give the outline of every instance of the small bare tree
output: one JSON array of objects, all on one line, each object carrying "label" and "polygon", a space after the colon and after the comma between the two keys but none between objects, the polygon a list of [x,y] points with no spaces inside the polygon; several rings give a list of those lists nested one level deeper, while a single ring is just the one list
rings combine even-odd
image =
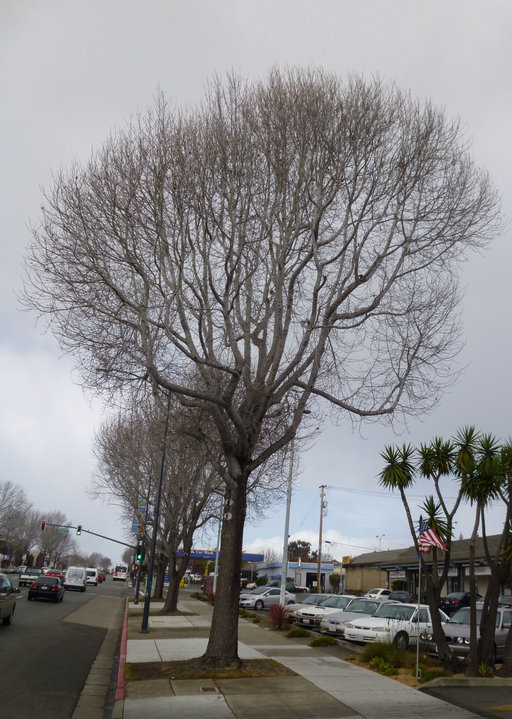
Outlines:
[{"label": "small bare tree", "polygon": [[55,175],[27,256],[25,304],[47,317],[63,348],[75,354],[86,385],[111,392],[146,377],[154,386],[209,415],[209,439],[221,452],[216,468],[225,483],[227,509],[223,521],[220,571],[206,663],[237,665],[238,596],[248,484],[252,473],[292,440],[302,422],[316,421],[321,400],[346,417],[376,419],[401,412],[415,414],[435,405],[443,388],[453,380],[453,358],[460,346],[457,266],[470,249],[480,248],[498,231],[499,201],[487,175],[474,166],[458,124],[427,103],[421,104],[394,86],[353,76],[346,83],[319,70],[275,70],[264,80],[250,85],[233,76],[213,82],[200,109],[186,113],[175,111],[159,96],[153,110],[107,141],[86,164]]},{"label": "small bare tree", "polygon": [[[164,571],[168,570],[169,584],[163,612],[176,612],[179,584],[188,566],[194,533],[210,519],[220,513],[222,481],[208,459],[204,445],[191,437],[187,425],[190,419],[175,401],[171,407],[159,518],[156,596],[162,596]],[[96,438],[96,452],[99,470],[94,480],[92,491],[95,496],[105,495],[120,503],[130,524],[137,511],[139,497],[144,501],[145,514],[138,517],[140,533],[147,543],[153,529],[164,436],[163,425],[165,420],[158,405],[149,397],[142,401],[138,399],[119,415],[104,424]]]}]

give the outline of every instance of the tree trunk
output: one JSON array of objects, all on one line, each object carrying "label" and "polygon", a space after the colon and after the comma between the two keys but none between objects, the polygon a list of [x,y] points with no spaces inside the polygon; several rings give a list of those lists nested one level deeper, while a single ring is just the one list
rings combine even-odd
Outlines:
[{"label": "tree trunk", "polygon": [[203,658],[204,663],[210,666],[238,667],[243,665],[238,656],[238,637],[239,603],[243,540],[243,533],[246,511],[246,492],[247,478],[244,474],[238,481],[235,487],[228,490],[226,494],[225,510],[222,527],[219,567],[211,629],[207,648]]},{"label": "tree trunk", "polygon": [[165,574],[166,564],[166,559],[164,555],[159,551],[157,558],[156,579],[154,597],[156,599],[163,599],[163,591]]},{"label": "tree trunk", "polygon": [[171,558],[169,565],[169,583],[164,606],[162,612],[165,613],[177,612],[178,597],[179,587],[181,579],[177,570],[174,558]]},{"label": "tree trunk", "polygon": [[478,507],[476,513],[476,517],[473,531],[471,537],[469,547],[469,579],[470,601],[470,644],[469,649],[467,674],[470,676],[477,676],[478,672],[478,636],[477,623],[476,600],[475,560],[475,546],[480,514],[480,508]]},{"label": "tree trunk", "polygon": [[489,669],[494,668],[495,650],[494,652],[497,610],[501,581],[501,573],[499,570],[501,567],[498,563],[490,575],[480,625],[480,639],[478,645],[478,663],[485,663]]},{"label": "tree trunk", "polygon": [[448,645],[439,613],[435,610],[439,605],[440,593],[440,589],[434,586],[432,574],[428,573],[426,576],[426,587],[427,601],[431,610],[433,638],[437,646],[437,651],[439,659],[445,669],[451,671],[456,672],[460,670],[460,664]]}]

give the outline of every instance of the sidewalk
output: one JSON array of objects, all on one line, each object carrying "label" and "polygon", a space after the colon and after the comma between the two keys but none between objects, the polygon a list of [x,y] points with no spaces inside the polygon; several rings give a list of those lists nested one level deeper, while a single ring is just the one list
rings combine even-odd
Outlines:
[{"label": "sidewalk", "polygon": [[[477,719],[477,715],[331,655],[326,651],[309,647],[309,640],[288,639],[281,634],[241,618],[239,625],[239,656],[243,659],[272,658],[295,672],[297,676],[241,679],[174,680],[156,679],[118,683],[118,700],[114,706],[113,719],[168,719],[172,716],[176,719],[264,719],[417,719]],[[213,607],[185,595],[178,608],[188,616],[154,616],[162,608],[162,603],[152,602],[148,635],[140,632],[143,604],[136,606],[130,603],[125,624],[121,657],[126,656],[126,663],[174,661],[202,656],[206,647]]]}]

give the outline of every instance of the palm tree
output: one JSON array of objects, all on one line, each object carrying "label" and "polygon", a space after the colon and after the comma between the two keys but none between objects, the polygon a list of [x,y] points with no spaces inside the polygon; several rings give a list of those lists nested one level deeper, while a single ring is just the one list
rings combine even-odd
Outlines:
[{"label": "palm tree", "polygon": [[[461,479],[461,486],[464,497],[475,507],[475,519],[469,547],[470,626],[469,673],[476,675],[479,662],[479,653],[477,631],[475,561],[475,547],[478,529],[481,523],[485,528],[484,512],[489,503],[501,497],[504,478],[500,452],[501,448],[496,439],[491,434],[477,435],[471,427],[460,434],[461,442],[457,461]],[[481,659],[488,664],[494,664],[494,654],[489,637],[492,633],[492,647],[494,643],[494,631],[496,615],[496,605],[493,601],[482,614],[482,627],[487,627],[486,632],[485,650],[480,650],[486,655]],[[491,611],[494,606],[494,617]]]},{"label": "palm tree", "polygon": [[379,484],[387,489],[399,491],[406,514],[410,530],[415,543],[416,549],[418,552],[418,544],[412,516],[405,493],[405,490],[411,487],[414,483],[416,470],[413,459],[416,451],[409,445],[403,445],[402,448],[386,446],[380,456],[384,460],[385,464],[383,469],[379,474],[380,479]]}]

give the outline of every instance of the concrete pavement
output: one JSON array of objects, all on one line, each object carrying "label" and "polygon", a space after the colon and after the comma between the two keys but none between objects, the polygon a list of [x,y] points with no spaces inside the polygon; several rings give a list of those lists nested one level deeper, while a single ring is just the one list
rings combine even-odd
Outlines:
[{"label": "concrete pavement", "polygon": [[[324,649],[310,648],[308,640],[288,639],[282,634],[241,618],[239,625],[239,657],[244,658],[272,658],[295,673],[291,676],[242,679],[189,680],[157,679],[129,681],[123,686],[123,665],[120,671],[122,691],[118,693],[112,719],[168,719],[172,716],[176,719],[262,719],[268,717],[275,719],[432,719],[432,715],[439,719],[476,719],[478,715],[457,707],[386,677],[354,665]],[[185,591],[178,607],[185,614],[178,616],[158,616],[162,603],[152,602],[149,620],[149,634],[140,633],[143,605],[136,607],[130,602],[126,618],[121,649],[122,663],[177,661],[201,656],[206,646],[213,609],[207,604],[191,598]]]}]

